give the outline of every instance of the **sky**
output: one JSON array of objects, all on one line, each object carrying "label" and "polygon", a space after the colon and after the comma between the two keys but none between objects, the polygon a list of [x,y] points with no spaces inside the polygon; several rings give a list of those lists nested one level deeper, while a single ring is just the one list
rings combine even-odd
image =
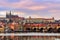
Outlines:
[{"label": "sky", "polygon": [[0,0],[0,16],[5,16],[6,14],[6,10],[7,12],[11,10],[12,12],[13,13],[18,15],[22,17],[29,17],[30,16],[34,18],[40,18],[38,17],[43,18],[50,18],[54,17],[56,19],[60,19],[60,0]]}]

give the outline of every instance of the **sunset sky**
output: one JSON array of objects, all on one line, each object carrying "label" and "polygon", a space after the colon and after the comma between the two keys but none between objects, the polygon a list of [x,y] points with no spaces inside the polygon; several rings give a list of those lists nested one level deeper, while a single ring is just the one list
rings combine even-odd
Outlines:
[{"label": "sunset sky", "polygon": [[0,16],[5,16],[6,13],[4,12],[12,10],[10,11],[16,11],[12,13],[16,13],[20,16],[26,17],[30,16],[35,17],[40,17],[49,18],[54,17],[56,19],[60,19],[60,0],[0,0]]}]

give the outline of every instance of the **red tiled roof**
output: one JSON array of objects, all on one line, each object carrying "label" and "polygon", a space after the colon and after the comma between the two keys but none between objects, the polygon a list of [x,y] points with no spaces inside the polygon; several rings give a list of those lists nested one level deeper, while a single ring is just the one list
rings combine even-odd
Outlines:
[{"label": "red tiled roof", "polygon": [[28,26],[33,27],[43,27],[47,25],[45,24],[25,24],[25,27],[30,27]]}]

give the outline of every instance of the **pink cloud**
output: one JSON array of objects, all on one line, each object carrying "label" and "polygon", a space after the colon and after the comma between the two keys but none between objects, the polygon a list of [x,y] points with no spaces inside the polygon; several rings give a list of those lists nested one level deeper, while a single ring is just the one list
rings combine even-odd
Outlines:
[{"label": "pink cloud", "polygon": [[48,12],[56,14],[54,13],[60,13],[60,10],[58,9],[51,9],[49,10],[48,11]]},{"label": "pink cloud", "polygon": [[[50,8],[59,7],[60,7],[60,4],[52,3],[44,3],[37,5],[35,4],[39,4],[31,1],[33,0],[21,0],[20,2],[10,3],[4,1],[6,0],[1,0],[0,2],[0,6],[13,8],[22,8],[32,10],[42,10]],[[32,7],[32,5],[33,5],[33,6]]]},{"label": "pink cloud", "polygon": [[32,1],[28,0],[21,0],[20,2],[12,3],[5,2],[5,0],[1,0],[0,2],[0,6],[10,7],[15,8],[25,7],[27,5],[33,4]]},{"label": "pink cloud", "polygon": [[[13,8],[23,8],[33,10],[41,10],[46,8],[46,6],[40,5],[33,5],[36,3],[32,2],[32,0],[21,0],[20,2],[16,3],[10,3],[4,2],[0,2],[0,6],[8,7]],[[32,5],[34,6],[26,6],[28,5]]]},{"label": "pink cloud", "polygon": [[35,14],[31,15],[30,16],[34,18],[38,18],[42,16]]},{"label": "pink cloud", "polygon": [[42,10],[47,8],[48,7],[41,5],[37,5],[39,6],[34,6],[26,7],[27,9],[34,10]]},{"label": "pink cloud", "polygon": [[51,13],[51,16],[55,17],[55,19],[60,19],[60,10],[56,9],[52,9],[47,11]]}]

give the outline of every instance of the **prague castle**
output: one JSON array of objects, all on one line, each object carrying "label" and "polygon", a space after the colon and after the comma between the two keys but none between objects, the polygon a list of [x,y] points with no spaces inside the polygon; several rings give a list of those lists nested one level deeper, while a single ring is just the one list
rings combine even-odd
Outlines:
[{"label": "prague castle", "polygon": [[[48,32],[51,33],[51,32],[55,32],[56,33],[56,32],[60,32],[60,20],[55,20],[54,17],[51,18],[33,18],[29,16],[29,18],[20,17],[18,15],[12,15],[11,11],[9,13],[6,13],[6,17],[4,18],[3,17],[0,17],[0,22],[4,23],[6,27],[8,27],[8,30],[7,31],[10,31],[10,32],[13,31],[13,32],[18,32],[19,31],[21,32],[22,31],[23,32],[23,31],[26,31],[26,32]],[[2,24],[2,25],[4,25]],[[11,30],[11,31],[10,31]]]}]

